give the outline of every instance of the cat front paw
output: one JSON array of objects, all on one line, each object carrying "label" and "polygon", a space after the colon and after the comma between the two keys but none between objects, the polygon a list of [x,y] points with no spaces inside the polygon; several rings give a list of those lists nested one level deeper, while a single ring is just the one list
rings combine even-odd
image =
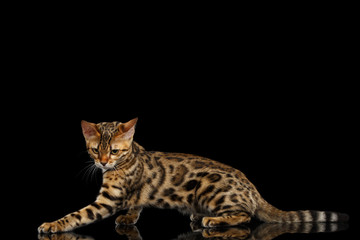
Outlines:
[{"label": "cat front paw", "polygon": [[137,220],[138,220],[138,216],[134,215],[121,215],[117,217],[115,221],[116,225],[131,225],[136,224]]},{"label": "cat front paw", "polygon": [[64,228],[56,221],[48,223],[46,222],[44,223],[38,227],[38,232],[41,233],[50,233],[63,232],[64,230]]}]

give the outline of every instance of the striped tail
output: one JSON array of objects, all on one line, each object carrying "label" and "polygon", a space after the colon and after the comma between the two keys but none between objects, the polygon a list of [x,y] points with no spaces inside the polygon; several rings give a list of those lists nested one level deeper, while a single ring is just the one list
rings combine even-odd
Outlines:
[{"label": "striped tail", "polygon": [[267,202],[263,198],[259,202],[258,208],[255,212],[256,217],[265,222],[270,223],[274,222],[281,223],[307,222],[346,222],[349,220],[349,216],[347,214],[327,211],[302,210],[296,211],[283,211],[276,208]]}]

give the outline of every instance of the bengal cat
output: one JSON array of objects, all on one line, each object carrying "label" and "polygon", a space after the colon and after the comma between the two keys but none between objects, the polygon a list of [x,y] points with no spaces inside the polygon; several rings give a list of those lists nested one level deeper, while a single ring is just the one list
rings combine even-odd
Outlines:
[{"label": "bengal cat", "polygon": [[189,154],[147,151],[133,140],[137,118],[125,123],[117,122],[104,122],[96,124],[83,121],[81,123],[82,129],[86,142],[87,149],[96,166],[103,170],[103,182],[99,194],[93,203],[56,221],[42,224],[37,230],[42,233],[70,231],[78,227],[83,226],[110,216],[121,210],[128,210],[126,215],[121,215],[116,218],[116,224],[123,224],[128,225],[136,223],[143,208],[149,206],[176,209],[185,214],[191,214],[190,219],[199,223],[205,228],[227,225],[232,226],[248,222],[254,216],[265,222],[289,223],[294,222],[339,222],[348,220],[348,215],[334,212],[305,210],[301,211],[281,211],[265,201],[253,185],[242,172],[224,164],[202,157]]}]

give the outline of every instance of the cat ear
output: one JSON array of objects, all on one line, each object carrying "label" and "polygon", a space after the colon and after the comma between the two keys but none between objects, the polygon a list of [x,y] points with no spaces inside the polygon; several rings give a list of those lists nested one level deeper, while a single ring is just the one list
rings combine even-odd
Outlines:
[{"label": "cat ear", "polygon": [[122,138],[123,139],[127,140],[132,138],[135,132],[135,126],[137,122],[138,118],[135,118],[125,123],[119,125],[119,130],[118,137]]},{"label": "cat ear", "polygon": [[92,137],[98,136],[100,135],[97,129],[96,124],[92,123],[82,120],[81,123],[83,135],[84,135],[85,139],[90,139]]}]

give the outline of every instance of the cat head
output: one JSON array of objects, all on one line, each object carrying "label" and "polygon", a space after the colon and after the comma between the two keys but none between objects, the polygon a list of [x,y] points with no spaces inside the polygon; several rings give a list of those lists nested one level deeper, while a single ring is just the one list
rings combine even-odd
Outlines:
[{"label": "cat head", "polygon": [[133,136],[135,132],[135,126],[138,119],[135,118],[126,123],[116,122],[102,122],[97,124],[88,122],[83,120],[81,123],[82,131],[86,141],[86,145],[88,152],[95,162],[96,166],[104,170],[107,170],[115,167],[115,165],[125,159],[131,152],[131,145],[133,140]]}]

